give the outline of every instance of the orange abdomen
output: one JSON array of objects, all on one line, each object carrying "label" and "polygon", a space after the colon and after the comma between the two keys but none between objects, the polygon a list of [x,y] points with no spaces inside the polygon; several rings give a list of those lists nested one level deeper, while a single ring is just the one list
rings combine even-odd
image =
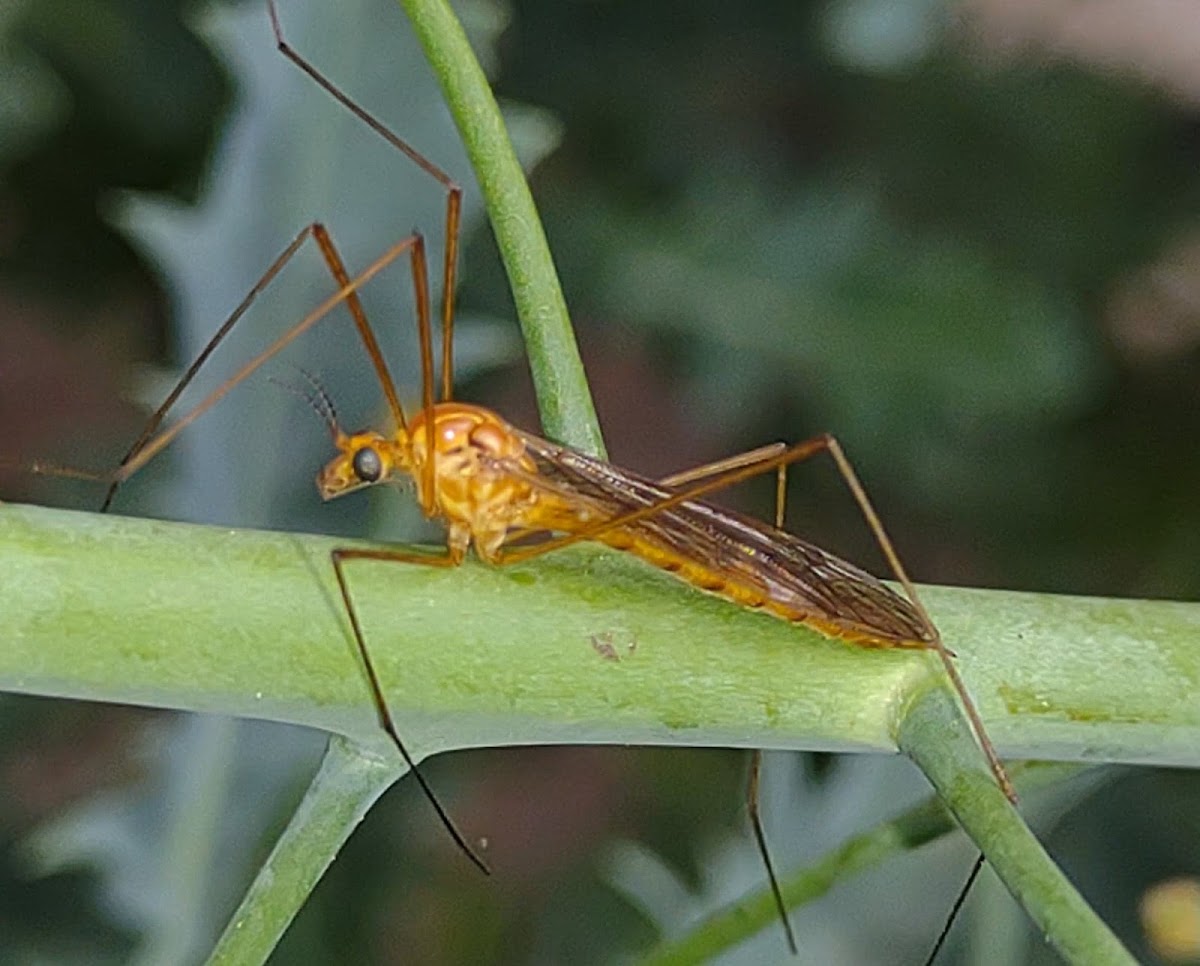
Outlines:
[{"label": "orange abdomen", "polygon": [[793,603],[773,596],[767,587],[757,587],[733,574],[723,574],[640,533],[619,528],[596,535],[595,540],[615,549],[628,552],[670,573],[697,588],[749,609],[761,610],[781,619],[807,626],[827,636],[865,647],[925,649],[935,647],[931,641],[894,637],[868,627],[840,621],[817,612],[800,610]]}]

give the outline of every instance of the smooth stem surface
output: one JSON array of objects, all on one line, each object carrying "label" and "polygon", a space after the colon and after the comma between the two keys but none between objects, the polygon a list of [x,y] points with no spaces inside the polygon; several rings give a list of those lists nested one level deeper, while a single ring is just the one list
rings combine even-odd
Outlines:
[{"label": "smooth stem surface", "polygon": [[331,739],[320,768],[308,790],[221,937],[208,962],[236,966],[265,962],[299,909],[347,839],[377,799],[403,772],[393,760],[381,758],[336,735]]},{"label": "smooth stem surface", "polygon": [[[528,564],[493,569],[472,561],[448,571],[364,561],[347,571],[397,724],[418,756],[460,747],[569,741],[894,752],[898,710],[917,689],[942,678],[932,654],[860,649],[697,592],[668,575],[615,552],[572,547]],[[348,543],[330,538],[214,528],[0,504],[0,689],[224,713],[307,725],[382,744],[329,564],[329,549]],[[922,592],[1004,757],[1200,766],[1200,604],[1112,600],[928,587]],[[602,657],[595,640],[611,640],[620,660]]]},{"label": "smooth stem surface", "polygon": [[1126,966],[1137,962],[1072,886],[1000,791],[992,775],[981,765],[973,736],[965,725],[952,697],[944,688],[932,688],[920,694],[902,717],[898,738],[902,749],[918,764],[1018,902],[1025,908],[1046,939],[1068,962],[1088,966]]},{"label": "smooth stem surface", "polygon": [[433,68],[460,133],[483,194],[492,228],[504,261],[530,361],[544,431],[547,436],[595,456],[604,456],[603,442],[555,266],[523,172],[514,151],[492,91],[456,16],[446,0],[400,0]]},{"label": "smooth stem surface", "polygon": [[[527,564],[494,569],[472,561],[453,569],[353,561],[345,571],[399,729],[418,758],[450,748],[568,741],[890,750],[893,712],[913,685],[934,673],[921,654],[864,651],[693,591],[667,575],[613,552],[574,547]],[[348,541],[287,534],[241,531],[0,504],[0,613],[0,689],[226,713],[313,726],[384,747],[329,562],[329,551]],[[595,641],[610,639],[621,660],[602,657]]]}]

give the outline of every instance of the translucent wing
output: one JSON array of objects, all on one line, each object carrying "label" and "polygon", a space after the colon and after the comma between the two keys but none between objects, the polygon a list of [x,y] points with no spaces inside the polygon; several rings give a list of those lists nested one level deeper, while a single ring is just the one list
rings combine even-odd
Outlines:
[{"label": "translucent wing", "polygon": [[[667,552],[652,562],[681,557],[702,565],[711,578],[700,582],[683,570],[678,575],[720,595],[722,585],[734,583],[761,594],[772,602],[771,610],[836,635],[874,646],[931,646],[935,634],[913,605],[862,569],[791,534],[735,512],[695,499],[614,529],[635,539],[629,549],[636,553],[639,542]],[[537,474],[521,473],[540,495],[539,506],[527,524],[550,530],[574,532],[666,500],[675,492],[644,477],[517,430],[537,466]]]}]

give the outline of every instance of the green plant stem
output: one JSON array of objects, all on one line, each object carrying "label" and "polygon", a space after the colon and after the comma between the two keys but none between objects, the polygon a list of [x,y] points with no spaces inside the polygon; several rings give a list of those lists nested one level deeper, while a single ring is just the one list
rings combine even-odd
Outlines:
[{"label": "green plant stem", "polygon": [[923,771],[1018,902],[1027,910],[1046,939],[1068,962],[1088,966],[1126,966],[1137,962],[1098,916],[1089,907],[1006,800],[989,771],[980,762],[975,740],[959,713],[953,698],[944,688],[932,688],[919,694],[902,717],[898,737],[901,748]]},{"label": "green plant stem", "polygon": [[[579,740],[713,746],[819,746],[831,749],[891,750],[894,709],[913,685],[935,673],[919,654],[867,652],[696,592],[658,571],[614,552],[580,547],[530,563],[495,569],[472,561],[452,570],[371,562],[350,563],[347,575],[398,726],[417,756],[453,748]],[[355,544],[331,538],[214,528],[2,504],[0,512],[0,612],[5,614],[0,660],[0,687],[34,693],[234,714],[312,726],[383,747],[329,561],[331,548]],[[605,659],[597,648],[598,640],[610,640],[620,660]]]},{"label": "green plant stem", "polygon": [[[623,554],[573,547],[525,564],[494,569],[471,561],[451,570],[370,562],[350,565],[347,572],[398,725],[419,755],[453,748],[568,741],[894,752],[894,726],[902,706],[919,688],[942,679],[932,654],[859,649],[708,596]],[[0,689],[215,712],[315,726],[369,743],[381,741],[329,565],[329,551],[347,540],[217,528],[0,504],[0,636]],[[1101,599],[929,587],[922,591],[1002,755],[1052,759],[1200,766],[1200,604]],[[610,640],[621,660],[603,658],[595,640]]]},{"label": "green plant stem", "polygon": [[305,796],[227,926],[208,962],[241,966],[265,961],[321,876],[375,801],[403,771],[392,759],[384,759],[336,735],[330,740],[324,759]]},{"label": "green plant stem", "polygon": [[558,277],[536,208],[490,87],[455,14],[445,0],[400,0],[414,27],[454,117],[484,197],[493,231],[503,259],[520,320],[536,390],[545,435],[595,456],[604,456],[603,442]]}]

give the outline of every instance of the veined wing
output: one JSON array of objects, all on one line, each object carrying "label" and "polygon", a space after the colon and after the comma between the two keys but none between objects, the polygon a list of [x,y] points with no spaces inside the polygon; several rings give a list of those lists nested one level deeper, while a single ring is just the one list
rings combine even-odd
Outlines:
[{"label": "veined wing", "polygon": [[[704,565],[712,573],[758,593],[770,601],[772,611],[875,646],[930,646],[935,634],[914,606],[862,569],[791,534],[741,514],[693,499],[618,529],[678,557]],[[673,491],[637,474],[517,430],[538,468],[538,474],[521,473],[553,506],[543,525],[548,529],[577,532],[600,521],[658,503],[673,495]]]}]

